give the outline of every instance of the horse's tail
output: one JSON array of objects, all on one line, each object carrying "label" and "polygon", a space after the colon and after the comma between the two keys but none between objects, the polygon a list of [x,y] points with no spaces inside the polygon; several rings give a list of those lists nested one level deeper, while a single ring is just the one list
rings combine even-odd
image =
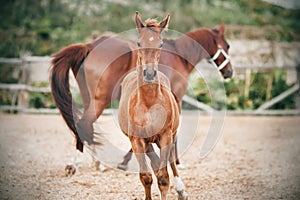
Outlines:
[{"label": "horse's tail", "polygon": [[80,113],[73,103],[73,101],[70,90],[69,81],[69,72],[71,68],[75,76],[79,70],[80,66],[92,48],[91,45],[80,44],[76,44],[65,48],[61,50],[52,56],[53,58],[51,64],[50,78],[51,84],[52,95],[59,110],[62,116],[68,127],[72,130],[75,135],[76,141],[76,148],[82,152],[83,150],[83,143],[80,139],[78,133],[76,129],[76,123],[79,119]]}]

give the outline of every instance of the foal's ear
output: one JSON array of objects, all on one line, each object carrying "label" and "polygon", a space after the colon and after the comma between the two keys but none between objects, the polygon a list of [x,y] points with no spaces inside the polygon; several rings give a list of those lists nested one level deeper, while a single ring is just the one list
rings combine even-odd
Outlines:
[{"label": "foal's ear", "polygon": [[159,25],[161,29],[161,31],[169,29],[168,28],[169,21],[170,19],[170,15],[168,14],[163,21],[161,21]]},{"label": "foal's ear", "polygon": [[136,13],[135,20],[137,29],[140,31],[140,28],[141,30],[144,26],[144,24],[142,22],[141,17],[138,11],[136,11]]}]

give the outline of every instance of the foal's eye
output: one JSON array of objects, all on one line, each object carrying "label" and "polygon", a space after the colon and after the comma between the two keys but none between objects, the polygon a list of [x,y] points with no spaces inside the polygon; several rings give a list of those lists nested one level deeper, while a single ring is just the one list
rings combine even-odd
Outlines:
[{"label": "foal's eye", "polygon": [[141,45],[139,41],[137,43],[138,48],[139,47],[141,47]]},{"label": "foal's eye", "polygon": [[159,46],[159,48],[162,48],[163,44],[162,42]]},{"label": "foal's eye", "polygon": [[227,43],[227,49],[231,48],[230,47],[229,43],[228,45]]}]

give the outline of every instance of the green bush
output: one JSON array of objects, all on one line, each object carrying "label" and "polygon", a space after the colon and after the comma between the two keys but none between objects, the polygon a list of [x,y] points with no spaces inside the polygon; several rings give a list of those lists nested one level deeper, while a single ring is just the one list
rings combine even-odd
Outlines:
[{"label": "green bush", "polygon": [[[278,96],[280,94],[284,91],[291,87],[290,86],[286,84],[285,80],[286,78],[286,73],[282,73],[281,71],[275,71],[274,75],[274,79],[273,86],[271,92],[272,97]],[[271,109],[295,109],[295,105],[296,95],[298,93],[294,93],[283,100],[272,106]]]},{"label": "green bush", "polygon": [[[245,87],[244,80],[235,78],[228,81],[224,83],[227,98],[226,101],[226,108],[229,110],[255,110],[268,100],[267,98],[267,85],[270,78],[273,78],[272,87],[270,93],[270,98],[274,98],[292,86],[286,84],[286,72],[283,70],[275,70],[267,73],[252,73],[251,78],[251,84],[249,90],[249,98],[245,97],[244,93]],[[212,100],[206,84],[203,79],[198,79],[195,81],[191,82],[192,85],[188,91],[188,95],[194,97],[199,101],[207,104],[211,106],[216,109],[220,109],[220,106],[216,105],[212,105]],[[296,94],[292,94],[276,104],[269,109],[295,109],[295,102]],[[185,106],[184,108],[190,108]]]}]

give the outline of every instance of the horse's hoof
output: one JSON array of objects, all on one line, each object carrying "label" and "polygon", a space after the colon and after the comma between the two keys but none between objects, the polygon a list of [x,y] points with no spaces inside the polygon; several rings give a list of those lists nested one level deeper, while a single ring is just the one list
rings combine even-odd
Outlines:
[{"label": "horse's hoof", "polygon": [[76,171],[76,169],[74,165],[67,165],[65,168],[65,175],[66,177],[70,177],[74,175]]},{"label": "horse's hoof", "polygon": [[100,171],[100,161],[94,161],[94,164],[97,171]]},{"label": "horse's hoof", "polygon": [[121,170],[126,171],[127,169],[127,165],[123,164],[118,164],[117,168]]},{"label": "horse's hoof", "polygon": [[188,167],[188,166],[181,163],[177,165],[177,168],[181,170],[182,170]]}]

